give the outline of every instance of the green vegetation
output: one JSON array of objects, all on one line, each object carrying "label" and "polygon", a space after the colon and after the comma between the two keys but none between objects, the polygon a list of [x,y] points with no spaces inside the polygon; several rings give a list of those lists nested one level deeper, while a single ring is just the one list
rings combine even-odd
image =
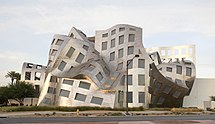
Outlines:
[{"label": "green vegetation", "polygon": [[10,71],[4,76],[7,78],[11,78],[11,84],[13,85],[15,78],[17,82],[18,81],[19,81],[21,77],[21,74],[14,71]]},{"label": "green vegetation", "polygon": [[6,87],[0,87],[0,104],[6,104],[8,103],[8,99],[13,99],[20,103],[20,105],[23,105],[24,98],[30,97],[34,97],[36,92],[33,85],[22,81],[17,81],[16,83],[12,85],[12,84]]},{"label": "green vegetation", "polygon": [[[115,109],[102,107],[89,107],[85,106],[81,107],[65,107],[49,106],[14,106],[12,107],[1,107],[0,111],[5,112],[10,112],[25,111],[59,111],[72,112],[77,111],[78,108],[80,110],[78,111],[82,111],[97,110],[102,110],[117,111],[126,111],[123,109],[124,110],[119,109]],[[142,111],[144,110],[141,106],[141,108],[139,107],[135,107],[137,108],[129,108],[129,111]]]},{"label": "green vegetation", "polygon": [[211,101],[215,101],[215,96],[210,96]]},{"label": "green vegetation", "polygon": [[190,112],[201,112],[204,110],[200,109],[199,109],[195,107],[191,108],[173,108],[172,107],[171,112],[175,113],[179,113]]}]

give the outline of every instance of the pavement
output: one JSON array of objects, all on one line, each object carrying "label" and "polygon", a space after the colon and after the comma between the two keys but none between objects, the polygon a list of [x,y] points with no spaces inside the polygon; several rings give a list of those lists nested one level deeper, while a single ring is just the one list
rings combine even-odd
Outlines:
[{"label": "pavement", "polygon": [[[130,115],[129,116],[125,116],[125,112],[123,111],[80,111],[77,116],[77,112],[71,112],[49,111],[33,111],[27,112],[1,112],[0,115],[0,124],[16,123],[20,124],[23,123],[38,124],[42,123],[51,124],[101,124],[153,124],[205,124],[215,124],[215,113],[206,111],[202,113],[203,112],[196,112],[178,115],[176,115],[169,111],[129,111]],[[113,115],[115,116],[110,116]]]}]

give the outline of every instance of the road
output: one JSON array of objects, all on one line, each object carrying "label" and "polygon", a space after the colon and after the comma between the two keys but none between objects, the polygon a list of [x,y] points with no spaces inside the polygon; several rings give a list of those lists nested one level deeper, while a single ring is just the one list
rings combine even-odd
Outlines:
[{"label": "road", "polygon": [[[184,121],[192,121],[196,120],[197,121],[199,120],[210,121],[210,122],[215,124],[215,115],[182,115],[184,116],[181,115],[177,116],[131,116],[109,117],[111,116],[107,117],[4,117],[6,118],[2,117],[0,119],[0,124],[17,123],[66,123],[73,122],[71,123],[89,122],[93,123],[96,122],[114,122],[115,124],[121,122],[129,122],[136,121],[140,122],[142,121],[146,122],[167,121],[175,122],[183,120]],[[153,124],[155,123],[151,123],[149,124]]]}]

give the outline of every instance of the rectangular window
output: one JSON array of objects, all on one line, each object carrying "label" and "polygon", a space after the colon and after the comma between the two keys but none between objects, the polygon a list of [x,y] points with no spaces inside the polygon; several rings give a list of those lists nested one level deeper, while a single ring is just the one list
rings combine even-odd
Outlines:
[{"label": "rectangular window", "polygon": [[99,81],[100,81],[104,78],[103,77],[101,73],[100,71],[96,76]]},{"label": "rectangular window", "polygon": [[127,55],[130,55],[134,53],[134,46],[129,46],[128,48]]},{"label": "rectangular window", "polygon": [[42,65],[36,65],[36,69],[42,69]]},{"label": "rectangular window", "polygon": [[43,101],[44,104],[51,104],[51,100],[52,99],[48,98],[45,97]]},{"label": "rectangular window", "polygon": [[51,82],[52,82],[56,83],[57,81],[57,77],[53,76],[51,76],[50,81]]},{"label": "rectangular window", "polygon": [[118,62],[117,71],[119,70],[122,70],[123,66],[123,62],[119,63]]},{"label": "rectangular window", "polygon": [[41,73],[39,72],[35,72],[35,79],[33,80],[40,80],[41,78]]},{"label": "rectangular window", "polygon": [[115,52],[111,52],[113,53],[110,53],[110,61],[116,60],[115,59]]},{"label": "rectangular window", "polygon": [[139,103],[145,103],[145,92],[138,92]]},{"label": "rectangular window", "polygon": [[128,42],[134,42],[135,40],[135,34],[129,34],[129,38]]},{"label": "rectangular window", "polygon": [[115,38],[111,40],[111,44],[110,48],[116,47],[115,46]]},{"label": "rectangular window", "polygon": [[87,52],[89,48],[89,46],[85,45],[83,45],[83,46],[83,50],[84,48]]},{"label": "rectangular window", "polygon": [[129,60],[127,61],[128,67],[128,69],[132,69],[133,67],[133,60]]},{"label": "rectangular window", "polygon": [[90,64],[87,69],[88,71],[92,71],[95,67],[95,66]]},{"label": "rectangular window", "polygon": [[145,85],[145,75],[141,74],[138,74],[138,85],[143,86]]},{"label": "rectangular window", "polygon": [[169,94],[170,90],[171,92],[171,87],[166,85],[163,91],[164,93]]},{"label": "rectangular window", "polygon": [[87,96],[83,94],[77,93],[76,92],[75,100],[82,101],[84,102],[85,101]]},{"label": "rectangular window", "polygon": [[118,58],[122,58],[123,56],[123,49],[124,48],[118,50]]},{"label": "rectangular window", "polygon": [[59,66],[58,68],[60,71],[64,71],[63,70],[65,67],[66,66],[66,62],[62,61]]},{"label": "rectangular window", "polygon": [[34,97],[38,98],[40,93],[40,85],[35,85],[35,89],[36,93],[35,95],[37,95]]},{"label": "rectangular window", "polygon": [[108,37],[108,33],[104,33],[106,34],[102,34],[103,39],[104,37]]},{"label": "rectangular window", "polygon": [[138,68],[145,68],[145,59],[138,59]]},{"label": "rectangular window", "polygon": [[60,95],[59,96],[67,97],[68,99],[70,92],[70,91],[65,90],[61,89],[60,91]]},{"label": "rectangular window", "polygon": [[102,42],[102,50],[107,50],[107,40],[106,42]]},{"label": "rectangular window", "polygon": [[81,53],[79,53],[79,54],[75,61],[79,63],[81,63],[84,58],[84,55]]},{"label": "rectangular window", "polygon": [[63,80],[63,84],[67,84],[72,86],[74,81],[73,80],[69,80],[65,79]]},{"label": "rectangular window", "polygon": [[128,85],[132,85],[132,75],[128,75]]},{"label": "rectangular window", "polygon": [[133,103],[133,92],[128,92],[128,103]]},{"label": "rectangular window", "polygon": [[31,80],[31,72],[25,72],[25,80]]},{"label": "rectangular window", "polygon": [[96,104],[101,105],[103,101],[103,98],[95,97],[93,96],[91,100],[91,104],[92,103]]},{"label": "rectangular window", "polygon": [[55,56],[57,52],[56,48],[55,50],[54,48],[51,53],[52,56]]},{"label": "rectangular window", "polygon": [[168,72],[172,72],[172,68],[170,67],[166,67],[166,71]]},{"label": "rectangular window", "polygon": [[119,36],[119,45],[124,43],[124,35],[120,35],[122,36]]},{"label": "rectangular window", "polygon": [[80,88],[87,89],[87,90],[90,89],[90,85],[92,84],[82,81],[80,81],[79,86]]},{"label": "rectangular window", "polygon": [[117,34],[116,33],[116,29],[115,29],[111,31],[111,35]]},{"label": "rectangular window", "polygon": [[125,27],[120,27],[119,29],[119,33],[120,32],[125,30]]},{"label": "rectangular window", "polygon": [[71,47],[70,48],[67,53],[66,56],[70,58],[71,58],[71,57],[75,50],[75,48]]},{"label": "rectangular window", "polygon": [[55,94],[55,91],[56,89],[52,87],[48,87],[48,89],[47,93],[54,94]]},{"label": "rectangular window", "polygon": [[178,98],[180,96],[181,92],[177,91],[175,91],[175,94],[174,92],[173,97]]},{"label": "rectangular window", "polygon": [[63,42],[63,40],[59,39],[57,39],[57,41],[55,45],[59,45],[60,46]]},{"label": "rectangular window", "polygon": [[33,64],[29,63],[27,63],[26,68],[33,68]]},{"label": "rectangular window", "polygon": [[191,76],[192,74],[192,68],[188,67],[186,67],[186,76]]},{"label": "rectangular window", "polygon": [[178,74],[182,74],[182,66],[176,65],[176,73]]}]

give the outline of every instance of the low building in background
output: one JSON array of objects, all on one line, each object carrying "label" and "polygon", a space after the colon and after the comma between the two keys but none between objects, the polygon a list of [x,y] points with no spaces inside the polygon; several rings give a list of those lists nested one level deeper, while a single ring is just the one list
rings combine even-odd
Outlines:
[{"label": "low building in background", "polygon": [[[55,35],[51,44],[51,47],[49,51],[49,58],[47,66],[40,66],[40,69],[37,68],[37,64],[25,63],[23,64],[22,73],[22,79],[33,84],[38,87],[39,95],[37,105],[71,106],[95,106],[102,107],[121,108],[126,106],[126,85],[128,82],[128,107],[182,107],[184,97],[189,95],[192,89],[196,75],[195,62],[195,47],[194,45],[170,47],[166,48],[163,55],[162,52],[163,48],[144,48],[141,28],[124,24],[118,24],[106,30],[102,30],[96,31],[95,37],[88,37],[81,31],[73,27],[70,31],[68,35]],[[181,52],[181,48],[183,54],[178,53],[178,56],[174,55],[178,52]],[[174,51],[178,48],[177,52]]]}]

